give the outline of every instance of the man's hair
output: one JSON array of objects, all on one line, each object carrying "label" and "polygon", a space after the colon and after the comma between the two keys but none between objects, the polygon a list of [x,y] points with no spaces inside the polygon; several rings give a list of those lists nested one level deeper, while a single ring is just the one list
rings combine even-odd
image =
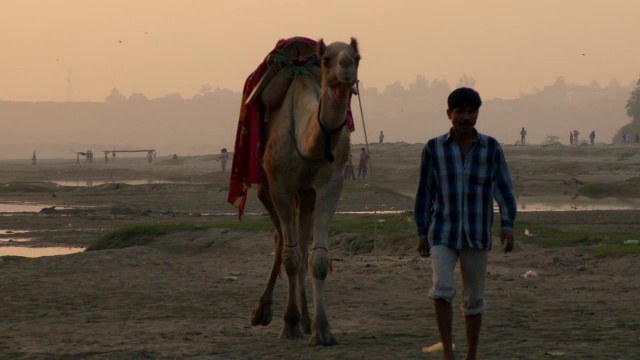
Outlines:
[{"label": "man's hair", "polygon": [[479,109],[482,104],[482,101],[478,92],[470,88],[462,87],[453,91],[448,97],[447,104],[448,102],[448,109],[451,110],[462,107],[466,106],[470,106],[475,109]]}]

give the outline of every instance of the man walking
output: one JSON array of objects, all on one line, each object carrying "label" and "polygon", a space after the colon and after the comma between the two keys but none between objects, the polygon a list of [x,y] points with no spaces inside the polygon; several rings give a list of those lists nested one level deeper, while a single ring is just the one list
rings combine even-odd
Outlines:
[{"label": "man walking", "polygon": [[454,271],[458,260],[463,283],[463,313],[465,317],[467,344],[466,359],[476,359],[479,337],[485,305],[484,290],[488,254],[491,247],[491,229],[493,214],[493,198],[499,203],[501,218],[500,240],[506,253],[514,248],[513,230],[516,214],[516,202],[506,161],[500,145],[494,138],[480,133],[475,129],[481,103],[480,95],[471,88],[458,88],[449,95],[447,114],[452,124],[450,131],[443,135],[429,140],[423,149],[421,161],[419,184],[417,192],[414,212],[418,236],[417,251],[423,256],[432,256],[433,284],[428,296],[433,300],[436,320],[443,349],[443,359],[454,359],[452,340],[452,301],[456,293]]}]

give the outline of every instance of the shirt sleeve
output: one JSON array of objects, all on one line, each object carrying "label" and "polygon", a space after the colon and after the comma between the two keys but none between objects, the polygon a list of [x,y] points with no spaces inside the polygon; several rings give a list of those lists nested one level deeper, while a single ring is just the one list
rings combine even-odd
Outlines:
[{"label": "shirt sleeve", "polygon": [[432,205],[434,200],[435,182],[435,173],[433,167],[432,155],[429,149],[429,143],[424,148],[422,153],[419,180],[414,211],[414,217],[417,227],[417,233],[419,238],[426,238],[428,233],[430,223],[432,214]]},{"label": "shirt sleeve", "polygon": [[494,160],[499,164],[496,173],[494,187],[494,196],[499,206],[501,217],[501,227],[504,228],[513,229],[517,211],[517,206],[512,184],[511,177],[503,152],[499,144],[497,144],[495,156]]}]

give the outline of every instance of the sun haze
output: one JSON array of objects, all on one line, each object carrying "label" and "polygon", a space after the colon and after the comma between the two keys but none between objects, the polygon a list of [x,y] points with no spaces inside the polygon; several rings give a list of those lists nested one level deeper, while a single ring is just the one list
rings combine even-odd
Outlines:
[{"label": "sun haze", "polygon": [[374,0],[324,1],[274,0],[160,2],[148,0],[126,1],[121,0],[89,2],[80,0],[43,1],[27,0],[3,2],[0,13],[0,39],[3,45],[0,73],[0,100],[21,101],[103,101],[113,87],[127,94],[139,92],[151,98],[177,92],[189,98],[205,84],[239,92],[246,77],[282,37],[301,36],[347,41],[351,35],[359,39],[363,58],[359,76],[364,85],[381,89],[397,80],[406,86],[420,74],[430,78],[446,78],[453,86],[463,73],[476,79],[476,86],[485,98],[516,98],[520,92],[542,87],[560,76],[573,83],[587,84],[594,80],[605,84],[614,78],[625,84],[634,80],[640,71],[640,50],[637,44],[637,16],[640,12],[640,2],[633,0],[547,0],[531,1],[487,0],[479,2],[455,1],[443,2]]}]

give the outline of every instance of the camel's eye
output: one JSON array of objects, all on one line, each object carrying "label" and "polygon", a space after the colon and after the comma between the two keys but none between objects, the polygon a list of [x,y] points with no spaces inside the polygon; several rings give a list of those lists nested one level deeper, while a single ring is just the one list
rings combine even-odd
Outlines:
[{"label": "camel's eye", "polygon": [[331,62],[331,58],[327,56],[326,56],[322,58],[322,62],[324,65],[328,65]]}]

